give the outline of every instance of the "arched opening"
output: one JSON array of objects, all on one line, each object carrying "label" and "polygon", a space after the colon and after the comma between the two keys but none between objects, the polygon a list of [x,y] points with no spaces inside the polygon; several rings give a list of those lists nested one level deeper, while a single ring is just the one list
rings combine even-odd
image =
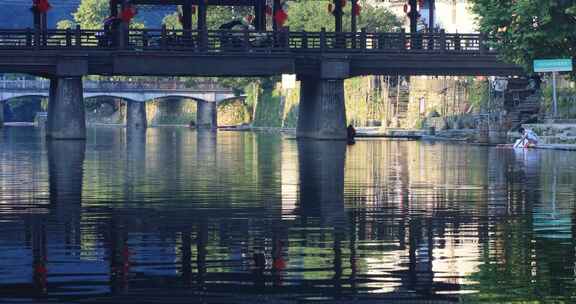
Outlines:
[{"label": "arched opening", "polygon": [[4,114],[4,122],[25,122],[30,123],[34,122],[38,114],[42,112],[46,112],[48,103],[46,97],[39,95],[25,95],[23,96],[13,97],[2,102],[2,110]]},{"label": "arched opening", "polygon": [[100,95],[98,96],[93,96],[85,99],[86,119],[88,124],[124,124],[126,117],[126,104],[129,100],[117,96],[105,95]]},{"label": "arched opening", "polygon": [[195,125],[197,121],[197,99],[193,99],[188,97],[178,96],[165,96],[167,97],[157,98],[146,102],[146,111],[148,121],[150,126],[169,125]]}]

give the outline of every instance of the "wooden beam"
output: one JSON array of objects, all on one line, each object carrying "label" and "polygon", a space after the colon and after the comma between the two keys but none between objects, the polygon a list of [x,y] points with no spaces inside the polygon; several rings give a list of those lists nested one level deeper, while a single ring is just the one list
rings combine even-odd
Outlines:
[{"label": "wooden beam", "polygon": [[110,9],[110,16],[118,16],[118,0],[110,0],[110,5],[109,3]]},{"label": "wooden beam", "polygon": [[435,0],[429,0],[429,31],[432,32],[434,31],[435,25],[435,12],[436,14],[435,7]]},{"label": "wooden beam", "polygon": [[334,6],[334,12],[333,12],[335,20],[335,32],[342,32],[343,30],[342,23],[343,25],[342,15],[343,17],[343,12],[342,1],[340,0],[333,0]]},{"label": "wooden beam", "polygon": [[207,30],[207,5],[205,1],[201,1],[198,3],[197,30],[200,31]]},{"label": "wooden beam", "polygon": [[352,33],[356,33],[357,31],[357,17],[355,13],[354,12],[354,7],[357,5],[358,1],[359,0],[351,0],[351,31]]},{"label": "wooden beam", "polygon": [[278,26],[275,20],[275,18],[277,11],[281,9],[281,1],[279,0],[273,0],[272,15],[273,32],[278,30]]},{"label": "wooden beam", "polygon": [[[183,5],[182,6],[182,26],[185,31],[191,31],[192,29],[192,5],[190,0],[185,0]],[[190,32],[187,33],[190,34]]]}]

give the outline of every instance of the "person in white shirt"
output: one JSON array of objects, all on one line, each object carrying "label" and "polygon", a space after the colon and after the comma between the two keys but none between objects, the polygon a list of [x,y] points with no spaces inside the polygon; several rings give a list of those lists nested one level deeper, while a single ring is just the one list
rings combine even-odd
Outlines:
[{"label": "person in white shirt", "polygon": [[522,135],[521,139],[517,140],[513,147],[516,148],[532,148],[537,146],[539,141],[539,138],[534,131],[520,127],[519,131]]}]

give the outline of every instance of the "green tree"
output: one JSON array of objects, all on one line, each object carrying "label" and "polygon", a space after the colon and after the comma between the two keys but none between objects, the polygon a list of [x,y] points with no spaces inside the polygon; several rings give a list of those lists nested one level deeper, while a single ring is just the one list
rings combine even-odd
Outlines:
[{"label": "green tree", "polygon": [[[289,2],[288,12],[289,18],[286,24],[291,30],[298,31],[304,30],[307,31],[319,31],[323,27],[328,31],[334,31],[335,25],[334,16],[328,12],[328,5],[333,1],[325,0],[313,1],[301,0]],[[401,23],[395,15],[388,10],[383,8],[377,8],[371,5],[366,0],[361,0],[360,3],[362,8],[361,13],[358,17],[358,29],[365,28],[369,31],[375,32],[380,31],[391,31],[401,26]],[[343,31],[350,31],[351,27],[350,23],[351,5],[347,4],[344,8],[343,25]]]},{"label": "green tree", "polygon": [[[64,19],[59,21],[57,24],[57,28],[62,29],[72,28],[78,25],[86,29],[99,29],[103,28],[103,22],[109,15],[109,0],[82,0],[76,11],[72,14],[73,20]],[[144,22],[139,20],[137,18],[131,22],[130,27],[133,28],[144,28]]]},{"label": "green tree", "polygon": [[569,0],[472,0],[472,9],[478,16],[477,20],[481,31],[488,34],[495,39],[492,44],[508,62],[521,65],[528,71],[532,71],[532,61],[537,58],[557,58],[576,57],[576,2]]}]

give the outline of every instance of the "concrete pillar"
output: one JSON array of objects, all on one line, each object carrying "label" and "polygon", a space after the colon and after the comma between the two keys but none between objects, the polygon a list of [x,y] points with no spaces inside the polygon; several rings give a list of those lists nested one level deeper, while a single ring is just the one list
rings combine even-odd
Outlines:
[{"label": "concrete pillar", "polygon": [[132,129],[146,129],[147,127],[146,102],[129,101],[127,102],[126,125],[127,129],[131,130]]},{"label": "concrete pillar", "polygon": [[50,93],[48,111],[48,118],[46,136],[53,139],[86,139],[86,133],[85,111],[84,104],[82,78],[78,76],[73,77],[60,77],[56,79],[51,79],[50,86]]},{"label": "concrete pillar", "polygon": [[344,90],[344,79],[321,79],[313,77],[306,77],[301,79],[299,114],[297,129],[297,138],[330,139],[344,140],[347,136],[346,127],[346,116]]},{"label": "concrete pillar", "polygon": [[0,100],[0,129],[3,128],[4,124],[4,101]]},{"label": "concrete pillar", "polygon": [[208,129],[215,130],[217,127],[217,106],[216,102],[197,101],[197,129]]}]

